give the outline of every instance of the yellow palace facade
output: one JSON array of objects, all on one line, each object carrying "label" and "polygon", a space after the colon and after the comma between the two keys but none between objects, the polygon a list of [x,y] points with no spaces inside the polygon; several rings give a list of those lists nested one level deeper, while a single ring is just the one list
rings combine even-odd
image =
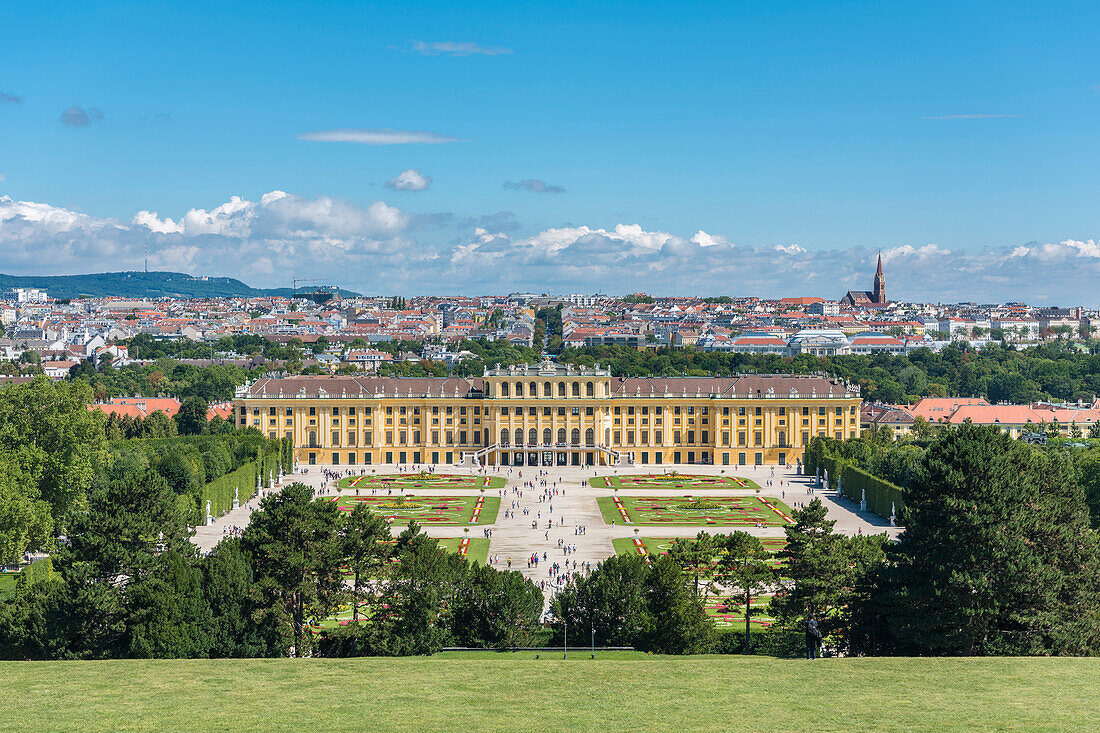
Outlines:
[{"label": "yellow palace facade", "polygon": [[779,465],[800,462],[804,447],[814,434],[842,438],[859,436],[859,388],[829,376],[751,375],[728,377],[614,378],[607,369],[545,364],[488,369],[483,378],[299,377],[259,380],[238,389],[233,405],[238,427],[254,427],[270,437],[292,439],[298,463],[332,466],[355,466],[398,463],[451,464],[477,462],[488,465],[543,466],[706,464],[733,465]]}]

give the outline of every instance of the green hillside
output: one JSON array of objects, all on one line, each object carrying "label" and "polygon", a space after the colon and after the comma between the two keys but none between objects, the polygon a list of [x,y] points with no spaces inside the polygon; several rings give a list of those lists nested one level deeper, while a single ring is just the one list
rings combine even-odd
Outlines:
[{"label": "green hillside", "polygon": [[1096,702],[1100,697],[1100,660],[1083,658],[865,658],[807,661],[749,657],[655,657],[618,653],[593,661],[579,651],[567,661],[546,652],[536,661],[533,653],[457,655],[447,658],[403,658],[224,660],[135,660],[96,662],[12,662],[0,664],[0,685],[5,690],[4,729],[8,731],[262,730],[267,731],[705,731],[750,730],[773,731],[1094,730]]},{"label": "green hillside", "polygon": [[[0,274],[0,292],[16,287],[43,288],[54,298],[102,297],[109,296],[140,298],[174,297],[178,298],[289,296],[292,292],[291,288],[260,289],[251,287],[238,279],[223,277],[198,277],[182,273],[136,271],[77,275],[41,276],[20,276]],[[353,296],[358,293],[340,289],[340,295]],[[301,287],[298,292],[309,292],[312,287]]]}]

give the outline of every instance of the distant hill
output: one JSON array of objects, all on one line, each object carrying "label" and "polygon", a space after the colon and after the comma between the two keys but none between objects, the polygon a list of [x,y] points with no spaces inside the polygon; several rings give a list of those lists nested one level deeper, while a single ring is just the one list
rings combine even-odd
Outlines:
[{"label": "distant hill", "polygon": [[[17,276],[0,274],[0,293],[18,287],[46,289],[52,298],[102,297],[156,298],[163,297],[181,298],[291,296],[292,288],[260,289],[254,288],[237,279],[225,277],[206,277],[170,272],[143,272],[139,271],[77,275],[47,276]],[[355,297],[358,293],[340,289],[340,294],[345,297]],[[302,294],[315,290],[312,286],[297,289]]]}]

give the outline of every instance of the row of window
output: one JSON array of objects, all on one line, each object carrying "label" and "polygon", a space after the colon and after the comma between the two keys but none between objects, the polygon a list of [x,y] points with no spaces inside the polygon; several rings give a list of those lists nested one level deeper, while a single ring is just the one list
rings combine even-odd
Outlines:
[{"label": "row of window", "polygon": [[[500,382],[500,396],[505,397],[525,397],[525,382],[516,381],[513,388],[509,382]],[[568,388],[566,382],[557,382],[557,397],[581,397],[582,387],[581,382],[573,382]],[[527,396],[534,397],[539,397],[539,384],[533,381],[527,384]],[[542,397],[553,397],[555,389],[551,382],[542,383]],[[593,382],[586,382],[583,388],[585,397],[595,397],[595,386]],[[607,393],[606,384],[603,391]]]}]

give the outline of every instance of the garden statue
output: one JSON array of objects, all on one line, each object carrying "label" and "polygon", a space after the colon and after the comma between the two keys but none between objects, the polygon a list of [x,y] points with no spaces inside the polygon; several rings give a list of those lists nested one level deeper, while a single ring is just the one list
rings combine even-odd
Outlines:
[{"label": "garden statue", "polygon": [[891,514],[889,518],[890,524],[892,526],[896,526],[896,517],[895,504],[892,500],[891,505]]},{"label": "garden statue", "polygon": [[861,492],[860,511],[866,511],[867,507],[865,492],[864,488]]},{"label": "garden statue", "polygon": [[233,509],[238,509],[240,505],[239,500],[239,487],[235,487],[235,493],[233,503],[232,505]]},{"label": "garden statue", "polygon": [[842,476],[838,476],[837,485],[837,490],[838,496],[843,494],[842,489]]},{"label": "garden statue", "polygon": [[213,522],[213,518],[211,514],[211,500],[207,498],[206,505],[206,524],[210,526]]}]

